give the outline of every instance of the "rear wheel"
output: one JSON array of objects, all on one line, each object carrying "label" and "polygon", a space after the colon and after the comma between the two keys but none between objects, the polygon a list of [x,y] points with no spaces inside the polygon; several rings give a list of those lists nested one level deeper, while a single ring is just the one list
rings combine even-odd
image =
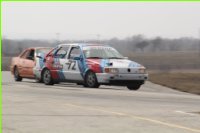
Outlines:
[{"label": "rear wheel", "polygon": [[14,77],[15,81],[22,81],[22,78],[19,74],[18,68],[16,66],[14,69]]},{"label": "rear wheel", "polygon": [[98,88],[100,85],[97,80],[96,75],[94,72],[90,71],[86,74],[85,78],[85,82],[84,87],[94,88]]},{"label": "rear wheel", "polygon": [[133,85],[129,85],[126,87],[130,90],[138,90],[139,89],[141,85],[139,84],[135,84]]},{"label": "rear wheel", "polygon": [[54,84],[53,79],[52,79],[50,70],[46,69],[45,69],[42,75],[43,82],[47,85],[53,85]]}]

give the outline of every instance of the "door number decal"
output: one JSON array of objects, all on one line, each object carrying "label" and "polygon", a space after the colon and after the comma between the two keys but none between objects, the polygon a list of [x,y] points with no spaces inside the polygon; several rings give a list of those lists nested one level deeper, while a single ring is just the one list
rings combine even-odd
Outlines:
[{"label": "door number decal", "polygon": [[68,68],[68,70],[72,69],[70,70],[76,70],[76,61],[71,60],[66,64],[69,65]]}]

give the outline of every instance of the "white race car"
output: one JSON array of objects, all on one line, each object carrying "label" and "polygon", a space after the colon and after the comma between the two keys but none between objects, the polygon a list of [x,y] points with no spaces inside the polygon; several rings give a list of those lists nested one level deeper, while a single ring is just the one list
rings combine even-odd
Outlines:
[{"label": "white race car", "polygon": [[86,44],[79,43],[81,44],[61,44],[49,52],[46,56],[43,62],[44,66],[41,71],[41,76],[43,80],[46,85],[51,85],[58,82],[73,82],[84,85],[85,87],[98,88],[101,84],[106,85],[114,85],[127,86],[128,89],[133,90],[138,90],[143,83],[147,80],[148,76],[147,72],[145,67],[133,61],[128,60],[127,58],[122,56],[117,50],[107,45]]}]

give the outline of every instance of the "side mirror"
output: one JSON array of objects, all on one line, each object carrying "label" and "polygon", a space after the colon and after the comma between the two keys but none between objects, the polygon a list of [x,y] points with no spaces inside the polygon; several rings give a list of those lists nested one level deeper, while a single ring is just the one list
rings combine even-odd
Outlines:
[{"label": "side mirror", "polygon": [[83,58],[77,57],[72,58],[75,60],[81,60]]},{"label": "side mirror", "polygon": [[36,57],[42,59],[42,56],[40,52]]},{"label": "side mirror", "polygon": [[42,57],[38,55],[35,57],[42,59]]}]

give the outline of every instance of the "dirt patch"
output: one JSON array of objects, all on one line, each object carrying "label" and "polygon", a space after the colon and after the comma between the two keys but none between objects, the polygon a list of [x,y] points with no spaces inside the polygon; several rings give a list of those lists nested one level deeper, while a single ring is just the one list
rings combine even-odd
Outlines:
[{"label": "dirt patch", "polygon": [[154,83],[169,87],[174,89],[195,94],[199,94],[200,96],[200,73],[164,73],[160,72],[162,73],[150,73],[149,76],[149,80]]}]

